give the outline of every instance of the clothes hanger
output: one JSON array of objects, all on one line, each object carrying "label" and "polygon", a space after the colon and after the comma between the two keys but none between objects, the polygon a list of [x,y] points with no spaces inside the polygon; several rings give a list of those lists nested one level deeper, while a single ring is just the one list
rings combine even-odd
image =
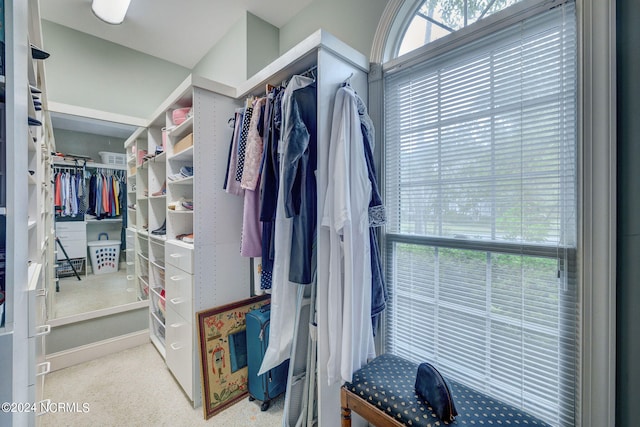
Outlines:
[{"label": "clothes hanger", "polygon": [[354,75],[354,73],[352,72],[343,83],[343,86],[350,87],[351,87],[351,80]]}]

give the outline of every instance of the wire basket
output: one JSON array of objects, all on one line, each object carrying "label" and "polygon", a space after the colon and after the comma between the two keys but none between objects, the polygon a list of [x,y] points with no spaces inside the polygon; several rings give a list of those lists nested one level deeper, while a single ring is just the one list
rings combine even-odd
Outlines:
[{"label": "wire basket", "polygon": [[63,277],[70,276],[74,275],[73,268],[72,270],[71,264],[78,274],[79,274],[84,272],[85,262],[85,258],[79,258],[77,259],[70,259],[71,266],[69,263],[66,259],[58,261],[58,266],[56,267],[56,271],[57,277]]}]

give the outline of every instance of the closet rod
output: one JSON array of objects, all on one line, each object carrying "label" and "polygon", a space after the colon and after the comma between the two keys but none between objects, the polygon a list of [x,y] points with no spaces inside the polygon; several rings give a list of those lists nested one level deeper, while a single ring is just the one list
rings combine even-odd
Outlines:
[{"label": "closet rod", "polygon": [[317,65],[313,65],[315,66],[312,66],[306,70],[300,73],[295,73],[287,80],[282,82],[282,87],[286,87],[292,78],[296,75],[307,77],[311,76],[315,81],[316,79],[315,72],[317,69]]},{"label": "closet rod", "polygon": [[69,162],[54,162],[51,167],[74,167],[82,169],[82,168],[93,169],[103,169],[117,171],[126,171],[128,166],[122,165],[114,165],[99,163],[90,163],[85,161],[81,164]]}]

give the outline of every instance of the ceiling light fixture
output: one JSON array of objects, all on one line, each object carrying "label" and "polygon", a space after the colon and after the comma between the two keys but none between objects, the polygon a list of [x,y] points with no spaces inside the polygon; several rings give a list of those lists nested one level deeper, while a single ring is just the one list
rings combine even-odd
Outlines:
[{"label": "ceiling light fixture", "polygon": [[122,23],[126,14],[131,0],[92,0],[92,11],[98,18],[107,23],[116,25]]}]

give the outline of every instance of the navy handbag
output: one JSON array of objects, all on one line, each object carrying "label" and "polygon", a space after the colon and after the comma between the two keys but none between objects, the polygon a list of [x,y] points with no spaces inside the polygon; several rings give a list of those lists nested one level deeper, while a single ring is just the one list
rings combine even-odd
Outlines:
[{"label": "navy handbag", "polygon": [[458,414],[449,388],[444,378],[435,367],[428,363],[423,363],[419,365],[416,378],[415,389],[418,395],[427,402],[437,416],[442,420],[446,422],[451,422]]}]

